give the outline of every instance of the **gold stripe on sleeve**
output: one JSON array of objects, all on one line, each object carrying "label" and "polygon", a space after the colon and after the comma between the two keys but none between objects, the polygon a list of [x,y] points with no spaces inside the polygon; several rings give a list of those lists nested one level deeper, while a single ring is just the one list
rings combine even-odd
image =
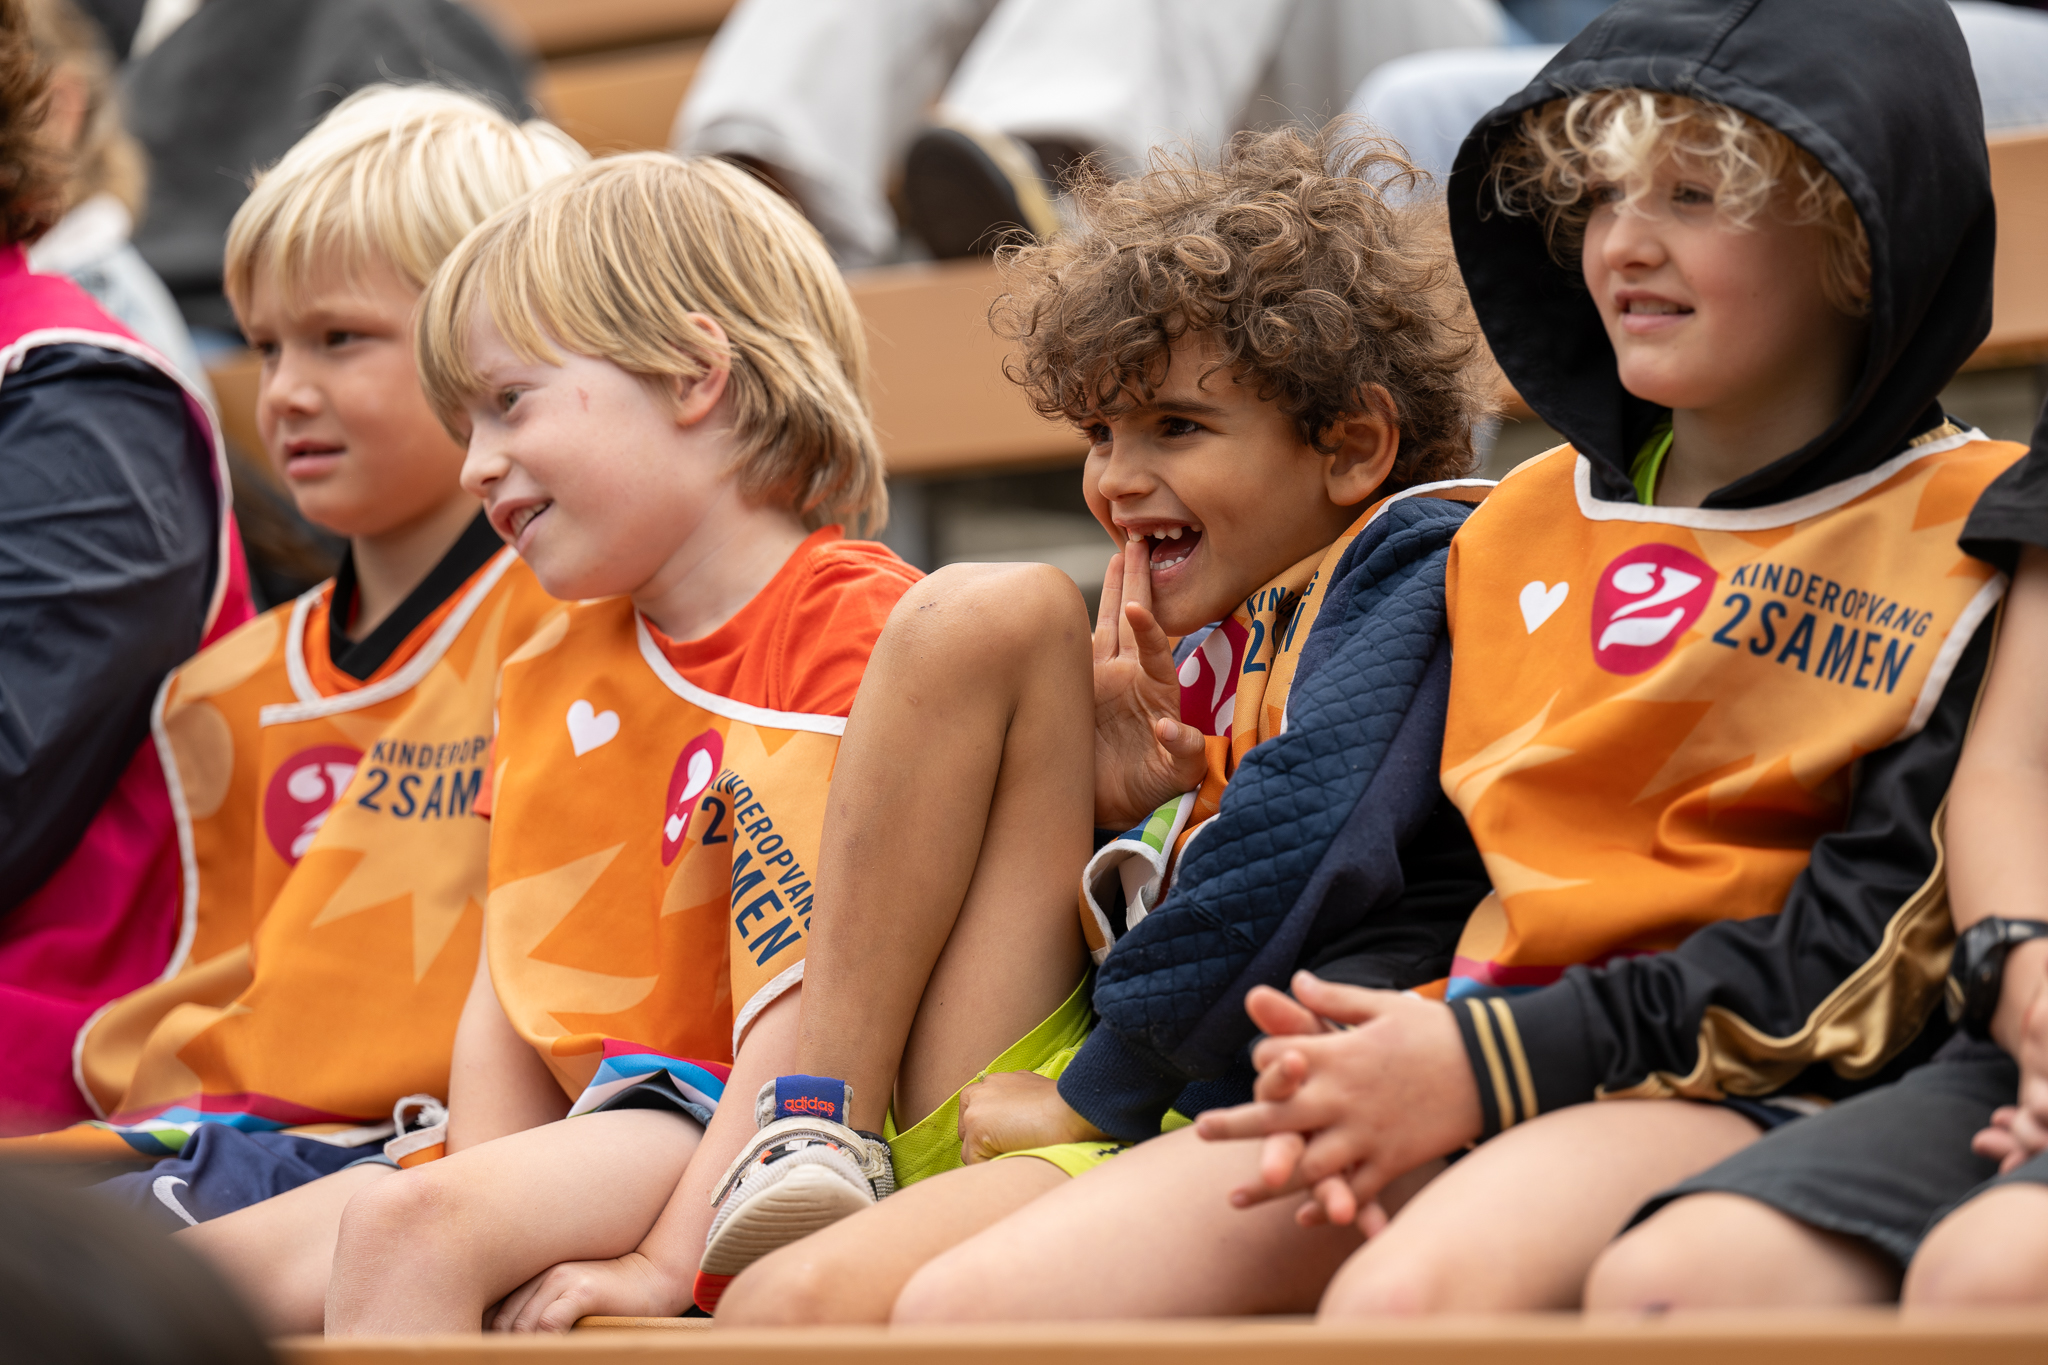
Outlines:
[{"label": "gold stripe on sleeve", "polygon": [[1492,1022],[1482,1002],[1477,999],[1468,999],[1466,1003],[1474,1021],[1476,1035],[1489,1070],[1500,1119],[1500,1130],[1505,1131],[1517,1121],[1512,1097],[1494,1036]]},{"label": "gold stripe on sleeve", "polygon": [[1532,1076],[1513,1016],[1505,1001],[1497,996],[1487,1000],[1496,1019],[1520,1095],[1523,1115],[1527,1118],[1534,1118],[1538,1111]]}]

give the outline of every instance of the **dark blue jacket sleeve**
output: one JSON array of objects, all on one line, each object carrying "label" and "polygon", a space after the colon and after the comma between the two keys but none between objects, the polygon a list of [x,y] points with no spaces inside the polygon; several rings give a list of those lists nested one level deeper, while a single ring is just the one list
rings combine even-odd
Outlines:
[{"label": "dark blue jacket sleeve", "polygon": [[149,709],[164,674],[196,651],[211,590],[219,516],[210,445],[192,420],[178,386],[155,368],[128,355],[82,344],[36,348],[0,386],[0,913],[28,898],[69,855],[147,733]]},{"label": "dark blue jacket sleeve", "polygon": [[[1217,817],[1190,842],[1172,892],[1111,950],[1100,971],[1094,996],[1100,1022],[1060,1080],[1060,1095],[1079,1113],[1111,1136],[1134,1141],[1157,1133],[1161,1118],[1189,1082],[1224,1075],[1255,1031],[1242,1006],[1255,984],[1283,985],[1314,942],[1372,922],[1400,900],[1403,886],[1399,851],[1439,806],[1438,768],[1449,673],[1443,589],[1447,545],[1469,509],[1443,500],[1417,499],[1394,504],[1356,539],[1339,564],[1291,690],[1288,730],[1249,751],[1225,790]],[[1347,946],[1369,952],[1353,933]]]}]

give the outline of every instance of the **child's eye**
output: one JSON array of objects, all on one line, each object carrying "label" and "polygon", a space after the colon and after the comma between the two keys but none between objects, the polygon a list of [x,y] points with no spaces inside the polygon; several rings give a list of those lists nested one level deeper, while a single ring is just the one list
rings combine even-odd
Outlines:
[{"label": "child's eye", "polygon": [[1163,419],[1160,428],[1161,435],[1167,437],[1181,437],[1204,430],[1199,424],[1185,417],[1172,416]]},{"label": "child's eye", "polygon": [[1674,188],[1672,198],[1675,203],[1688,206],[1710,206],[1716,201],[1712,191],[1702,186],[1681,183]]},{"label": "child's eye", "polygon": [[1622,188],[1615,184],[1596,184],[1589,190],[1589,199],[1596,205],[1606,206],[1619,203],[1624,196]]},{"label": "child's eye", "polygon": [[1109,444],[1112,438],[1110,430],[1106,423],[1081,424],[1081,433],[1089,442],[1091,447]]},{"label": "child's eye", "polygon": [[496,404],[498,412],[502,415],[509,413],[521,395],[521,391],[514,389],[500,390],[496,397]]},{"label": "child's eye", "polygon": [[279,357],[280,347],[276,341],[260,340],[251,343],[253,349],[264,363],[274,362]]},{"label": "child's eye", "polygon": [[324,335],[324,344],[329,347],[338,347],[343,346],[357,339],[359,334],[342,330],[329,330]]}]

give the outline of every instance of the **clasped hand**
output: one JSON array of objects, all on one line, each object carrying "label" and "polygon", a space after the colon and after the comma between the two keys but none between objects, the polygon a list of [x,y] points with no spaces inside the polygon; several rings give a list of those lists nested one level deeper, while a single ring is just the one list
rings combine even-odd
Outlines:
[{"label": "clasped hand", "polygon": [[1197,1132],[1211,1140],[1264,1137],[1258,1180],[1231,1192],[1232,1204],[1244,1207],[1305,1188],[1311,1194],[1296,1213],[1300,1223],[1357,1224],[1371,1236],[1385,1221],[1375,1199],[1390,1180],[1478,1139],[1482,1125],[1478,1095],[1455,1019],[1447,1005],[1411,994],[1338,985],[1300,971],[1293,980],[1293,997],[1263,986],[1247,995],[1247,1012],[1267,1035],[1252,1051],[1258,1074],[1253,1103],[1200,1115]]}]

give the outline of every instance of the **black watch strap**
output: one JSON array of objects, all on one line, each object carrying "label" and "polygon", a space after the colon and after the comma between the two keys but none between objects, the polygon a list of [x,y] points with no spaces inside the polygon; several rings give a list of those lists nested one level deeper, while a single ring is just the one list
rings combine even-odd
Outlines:
[{"label": "black watch strap", "polygon": [[2036,938],[2048,937],[2048,921],[1991,917],[1977,922],[1957,938],[1946,988],[1946,1002],[1950,1020],[1975,1038],[1988,1038],[2001,994],[2005,964],[2012,947]]}]

